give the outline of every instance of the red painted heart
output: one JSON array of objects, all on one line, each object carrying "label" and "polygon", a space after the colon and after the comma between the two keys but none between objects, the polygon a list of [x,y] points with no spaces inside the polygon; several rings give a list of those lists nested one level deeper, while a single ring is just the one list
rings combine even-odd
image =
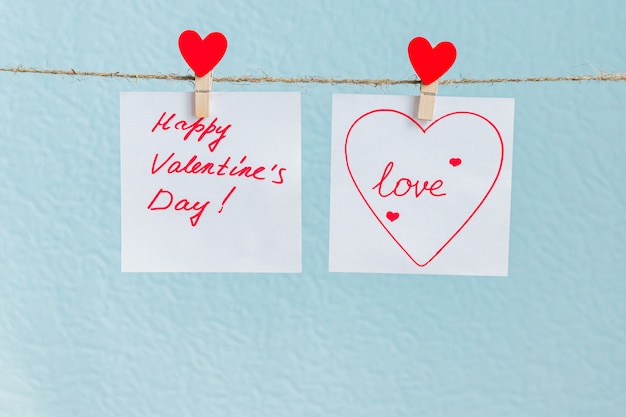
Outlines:
[{"label": "red painted heart", "polygon": [[179,37],[179,49],[185,61],[198,77],[202,77],[209,73],[219,62],[223,57],[227,48],[227,39],[222,33],[218,32],[209,33],[203,40],[197,32],[190,30],[185,30]]},{"label": "red painted heart", "polygon": [[462,161],[460,158],[451,158],[449,161],[450,165],[454,166],[452,167],[456,167],[460,165],[461,165]]},{"label": "red painted heart", "polygon": [[396,220],[400,217],[400,214],[397,212],[388,211],[386,214],[387,219],[391,221],[392,222]]},{"label": "red painted heart", "polygon": [[438,44],[433,48],[427,39],[420,37],[416,37],[408,44],[408,51],[409,59],[415,71],[423,84],[427,85],[432,83],[438,79],[450,69],[455,61],[456,57],[456,47],[451,43],[446,41]]}]

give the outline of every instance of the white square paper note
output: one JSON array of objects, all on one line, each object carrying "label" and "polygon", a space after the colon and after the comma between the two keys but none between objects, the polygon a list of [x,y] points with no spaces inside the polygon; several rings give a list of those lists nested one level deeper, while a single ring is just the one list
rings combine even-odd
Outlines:
[{"label": "white square paper note", "polygon": [[127,92],[120,96],[122,219],[122,271],[243,272],[301,272],[301,230],[300,97],[298,93],[211,93],[210,117],[200,118],[193,115],[193,93],[143,93]]},{"label": "white square paper note", "polygon": [[437,97],[433,121],[416,120],[418,98],[407,96],[359,95],[333,95],[330,244],[330,270],[340,272],[368,272],[425,274],[508,275],[509,232],[514,106],[513,99]]}]

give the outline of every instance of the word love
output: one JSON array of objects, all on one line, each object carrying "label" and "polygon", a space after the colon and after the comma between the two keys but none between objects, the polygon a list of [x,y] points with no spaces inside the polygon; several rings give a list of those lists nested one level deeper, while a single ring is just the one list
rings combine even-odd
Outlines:
[{"label": "word love", "polygon": [[[416,199],[425,191],[428,191],[431,196],[436,197],[442,197],[447,194],[444,192],[436,193],[444,184],[440,178],[430,184],[427,180],[422,182],[421,188],[417,179],[414,181],[408,178],[399,178],[394,184],[392,179],[391,181],[391,185],[386,185],[389,183],[388,179],[392,173],[394,166],[394,161],[388,162],[383,171],[380,181],[371,188],[376,190],[380,197],[386,198],[393,195],[394,196],[401,197],[407,195],[412,189]],[[388,192],[382,191],[385,186],[385,190],[389,190]],[[398,219],[396,218],[390,220],[392,221]]]},{"label": "word love", "polygon": [[226,138],[226,133],[231,128],[231,123],[225,126],[217,124],[219,123],[217,116],[208,124],[204,123],[204,119],[202,116],[193,122],[188,121],[184,119],[176,119],[176,113],[172,113],[169,117],[167,112],[163,112],[159,119],[150,131],[154,132],[159,129],[163,131],[171,129],[180,130],[187,133],[183,137],[183,141],[186,141],[196,134],[196,142],[202,142],[205,138],[210,141],[207,145],[211,153],[215,151],[222,140]]},{"label": "word love", "polygon": [[[176,211],[190,211],[195,213],[189,218],[192,227],[196,227],[205,210],[211,203],[209,200],[205,201],[196,201],[192,203],[190,200],[184,198],[176,201],[172,192],[161,187],[147,207],[150,211],[160,210],[165,210],[172,209]],[[222,205],[218,213],[221,213],[227,201],[236,189],[236,186],[233,186],[222,202]]]}]

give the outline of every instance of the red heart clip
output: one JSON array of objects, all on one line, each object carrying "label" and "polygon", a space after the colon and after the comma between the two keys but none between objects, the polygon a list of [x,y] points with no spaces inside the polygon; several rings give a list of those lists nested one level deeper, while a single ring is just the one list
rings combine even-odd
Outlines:
[{"label": "red heart clip", "polygon": [[424,85],[428,85],[434,82],[438,79],[451,68],[456,58],[456,47],[450,42],[442,42],[438,44],[433,48],[427,39],[420,37],[413,38],[408,46],[408,51],[409,59],[415,71]]},{"label": "red heart clip", "polygon": [[227,48],[227,39],[222,33],[218,32],[209,33],[203,40],[197,32],[190,30],[185,30],[179,37],[179,49],[185,61],[198,77],[202,77],[209,73],[219,62],[223,57]]}]

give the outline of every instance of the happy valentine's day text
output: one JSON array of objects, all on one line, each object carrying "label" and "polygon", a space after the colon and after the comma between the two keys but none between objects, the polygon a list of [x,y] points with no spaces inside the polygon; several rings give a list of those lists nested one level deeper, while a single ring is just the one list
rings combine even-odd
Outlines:
[{"label": "happy valentine's day text", "polygon": [[[165,155],[155,153],[151,166],[151,175],[161,174],[170,175],[176,174],[203,175],[225,178],[241,178],[261,182],[268,181],[276,185],[284,184],[286,168],[274,163],[271,167],[264,165],[251,165],[247,163],[248,156],[244,155],[238,158],[228,155],[216,161],[209,161],[196,154],[190,157],[178,158],[175,151]],[[209,152],[213,153],[227,136],[232,124],[222,124],[215,116],[209,124],[201,117],[192,122],[179,117],[174,113],[163,112],[152,128],[151,133],[173,129],[182,133],[182,141],[190,143],[198,143],[206,141]],[[207,207],[211,204],[210,200],[192,202],[186,198],[175,198],[173,192],[160,187],[146,208],[151,211],[172,209],[176,211],[193,212],[189,219],[192,227],[196,227]],[[223,199],[218,213],[222,212],[226,203],[238,187],[233,185]]]}]

